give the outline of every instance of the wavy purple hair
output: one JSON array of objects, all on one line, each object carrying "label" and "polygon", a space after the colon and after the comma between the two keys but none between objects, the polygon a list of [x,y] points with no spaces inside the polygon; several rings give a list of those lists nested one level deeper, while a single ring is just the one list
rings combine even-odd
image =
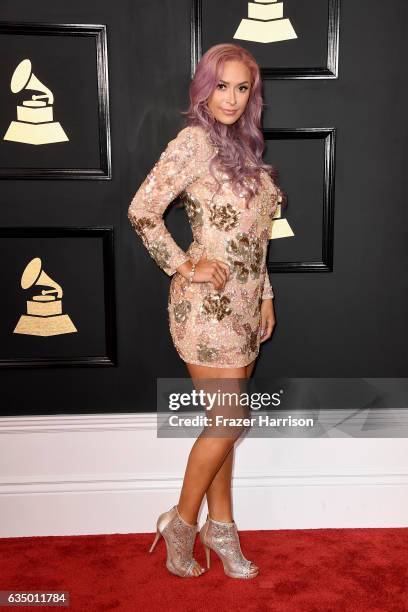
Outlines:
[{"label": "wavy purple hair", "polygon": [[[210,163],[210,172],[218,184],[218,192],[221,185],[214,172],[214,168],[227,173],[231,182],[233,192],[237,195],[243,192],[246,196],[246,208],[253,196],[258,193],[260,186],[260,169],[264,169],[274,181],[279,176],[276,167],[263,163],[264,138],[260,129],[262,109],[264,105],[262,95],[262,84],[259,67],[253,55],[239,45],[227,43],[214,45],[206,51],[198,64],[189,90],[190,100],[189,109],[181,114],[186,115],[186,126],[200,126],[206,130],[209,135],[211,143],[219,150]],[[250,95],[245,110],[239,119],[230,126],[216,120],[207,103],[219,81],[224,63],[230,60],[239,60],[247,66],[251,75]],[[284,192],[280,189],[284,205],[286,201]],[[248,177],[253,180],[246,184],[242,181]]]}]

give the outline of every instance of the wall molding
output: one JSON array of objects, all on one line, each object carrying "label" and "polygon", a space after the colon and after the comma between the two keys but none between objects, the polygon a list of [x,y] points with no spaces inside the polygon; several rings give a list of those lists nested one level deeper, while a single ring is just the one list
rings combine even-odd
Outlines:
[{"label": "wall molding", "polygon": [[[15,479],[0,478],[0,495],[17,495],[35,493],[47,494],[93,492],[142,491],[153,490],[157,491],[180,490],[183,479],[175,474],[148,474],[131,477],[112,474],[111,478],[92,478],[91,475],[79,477],[74,474],[57,480],[49,478],[39,480],[27,478]],[[290,487],[307,486],[316,487],[339,486],[392,486],[399,485],[408,487],[408,468],[393,469],[392,472],[364,470],[359,467],[340,473],[318,473],[314,470],[305,470],[302,475],[299,470],[281,470],[261,475],[256,472],[242,474],[233,478],[233,487],[243,489],[258,487]]]},{"label": "wall molding", "polygon": [[[157,412],[140,412],[138,413],[122,413],[71,415],[52,415],[0,417],[0,434],[43,432],[49,432],[62,433],[70,431],[84,431],[121,430],[156,430],[157,422]],[[389,409],[369,409],[356,412],[352,418],[354,431],[361,431],[362,426],[366,425],[368,416],[370,424],[374,429],[365,431],[366,435],[360,437],[369,437],[382,438],[397,437],[391,435],[392,426],[397,427],[398,434],[398,438],[408,437],[408,409]],[[350,410],[319,410],[318,415],[328,424],[334,426],[342,421],[345,415],[350,419]],[[309,437],[317,439],[313,434]],[[191,413],[183,412],[187,416]]]}]

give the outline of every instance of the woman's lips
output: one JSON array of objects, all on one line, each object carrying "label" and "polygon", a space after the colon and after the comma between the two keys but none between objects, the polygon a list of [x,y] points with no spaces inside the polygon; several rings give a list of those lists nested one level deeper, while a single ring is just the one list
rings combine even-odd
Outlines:
[{"label": "woman's lips", "polygon": [[229,115],[233,115],[238,111],[236,110],[226,110],[222,109],[222,112],[225,114]]}]

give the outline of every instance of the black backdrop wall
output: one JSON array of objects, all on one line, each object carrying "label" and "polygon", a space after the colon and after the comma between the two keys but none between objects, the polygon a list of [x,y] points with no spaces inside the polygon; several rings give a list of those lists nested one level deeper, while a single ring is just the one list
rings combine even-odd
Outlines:
[{"label": "black backdrop wall", "polygon": [[[394,0],[385,13],[383,0],[342,1],[340,18],[338,78],[264,78],[264,129],[323,128],[322,140],[275,137],[269,140],[265,158],[280,169],[280,185],[287,191],[295,238],[271,241],[270,262],[277,325],[271,340],[263,344],[255,375],[286,377],[407,377],[408,298],[407,147],[407,82],[405,72],[408,11],[406,0]],[[189,84],[191,76],[190,0],[136,0],[71,2],[63,6],[50,1],[35,3],[22,0],[0,4],[0,19],[4,22],[38,22],[107,25],[107,38],[112,165],[112,177],[90,180],[1,178],[1,228],[113,227],[114,281],[104,302],[114,302],[114,319],[107,319],[115,348],[113,365],[101,363],[35,367],[19,362],[18,341],[11,325],[1,333],[7,340],[0,355],[1,414],[19,415],[146,411],[155,409],[155,377],[187,377],[187,370],[174,349],[168,330],[167,295],[170,279],[155,265],[128,222],[127,211],[130,199],[168,142],[184,124],[179,111],[187,109]],[[321,244],[305,246],[303,266],[285,267],[278,263],[290,260],[290,249],[302,236],[302,219],[313,235],[313,219],[320,219],[324,198],[326,129],[335,127],[336,141],[333,172],[330,178],[332,222],[330,237],[333,257],[328,266],[308,266],[307,261],[321,260]],[[22,266],[12,254],[11,240],[2,233],[2,261],[15,285],[3,285],[2,302],[12,303],[18,293],[13,323],[17,322],[27,299],[19,287]],[[81,272],[80,262],[73,255],[68,264],[77,270],[78,286],[66,291],[66,311],[76,311],[76,324],[92,325],[88,313],[81,322],[81,302],[88,309],[87,290],[98,291],[89,268],[89,287]],[[300,41],[303,28],[321,37],[321,17],[316,8],[296,18],[295,1],[284,3],[286,15],[292,13]],[[165,219],[180,246],[187,248],[191,235],[184,210],[171,206]],[[296,66],[295,49],[289,41],[276,44],[279,61]],[[210,33],[214,10],[206,13],[205,0],[202,7],[203,26]],[[2,82],[7,83],[15,65],[1,61]],[[41,338],[38,357],[48,354],[47,338]],[[99,352],[100,339],[82,335]],[[317,57],[324,45],[311,50],[320,66],[326,59]],[[35,245],[24,256],[24,266],[37,252]],[[1,128],[4,133],[12,117],[2,115]],[[51,262],[43,267],[53,278]],[[294,245],[294,262],[302,257]],[[87,348],[82,343],[80,355],[87,355]],[[273,64],[274,44],[268,46]],[[58,335],[51,340],[58,351]],[[75,346],[66,352],[75,356]],[[4,89],[2,99],[11,94]],[[74,99],[80,92],[70,91]]]}]

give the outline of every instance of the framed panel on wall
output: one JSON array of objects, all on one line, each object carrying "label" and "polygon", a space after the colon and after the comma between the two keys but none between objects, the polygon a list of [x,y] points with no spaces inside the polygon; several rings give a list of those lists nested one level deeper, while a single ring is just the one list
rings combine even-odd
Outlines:
[{"label": "framed panel on wall", "polygon": [[9,22],[0,21],[0,52],[2,59],[0,71],[0,88],[2,100],[0,112],[0,178],[33,179],[111,179],[111,152],[107,44],[106,25]]},{"label": "framed panel on wall", "polygon": [[255,0],[251,2],[244,0],[223,0],[222,4],[217,0],[192,0],[191,25],[191,76],[193,78],[197,64],[203,53],[213,45],[221,43],[235,43],[245,48],[253,54],[261,69],[262,79],[338,79],[338,63],[340,0],[316,0],[305,2],[297,0]]},{"label": "framed panel on wall", "polygon": [[[288,196],[288,206],[279,205],[272,222],[270,238],[271,245],[267,268],[272,272],[331,272],[333,268],[335,167],[335,146],[336,128],[332,127],[323,128],[299,128],[263,129],[266,146],[264,161],[280,169],[278,183]],[[286,185],[290,185],[290,191],[286,190]]]},{"label": "framed panel on wall", "polygon": [[25,367],[116,366],[116,329],[113,228],[109,227],[58,227],[0,228],[0,260],[7,263],[1,271],[5,298],[0,303],[0,367]]}]

